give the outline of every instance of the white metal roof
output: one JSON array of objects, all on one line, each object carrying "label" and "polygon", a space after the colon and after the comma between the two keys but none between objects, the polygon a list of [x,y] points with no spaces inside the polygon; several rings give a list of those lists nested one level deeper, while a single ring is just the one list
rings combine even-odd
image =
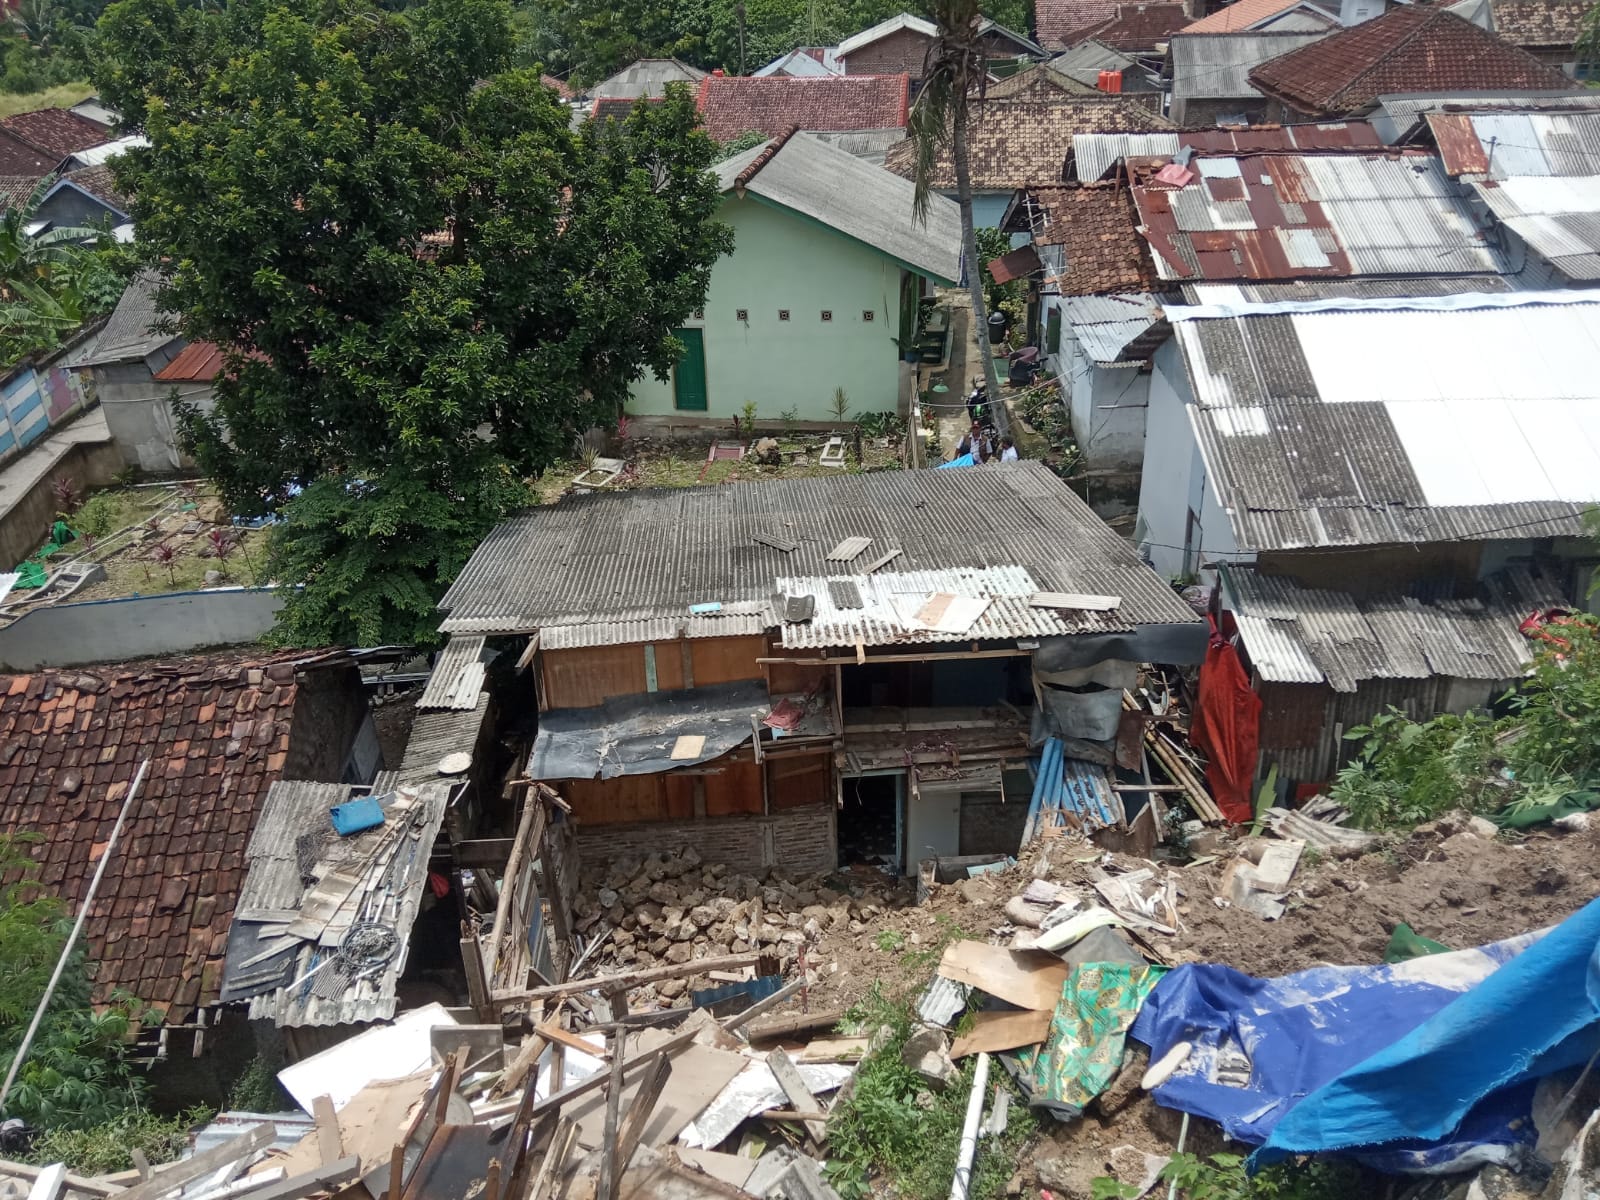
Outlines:
[{"label": "white metal roof", "polygon": [[70,157],[84,167],[100,165],[118,156],[131,149],[145,147],[150,145],[149,139],[142,135],[131,135],[75,152]]}]

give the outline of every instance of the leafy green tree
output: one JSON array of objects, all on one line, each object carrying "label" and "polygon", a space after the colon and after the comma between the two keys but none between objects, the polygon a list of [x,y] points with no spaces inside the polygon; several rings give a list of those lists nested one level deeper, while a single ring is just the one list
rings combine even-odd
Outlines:
[{"label": "leafy green tree", "polygon": [[[90,991],[80,944],[57,989],[38,1034],[7,1099],[5,1113],[46,1129],[83,1129],[111,1119],[138,1103],[142,1088],[124,1054],[125,1040],[138,1016],[132,1005],[119,1003],[97,1012],[89,1007]],[[35,836],[0,837],[0,874],[15,881],[0,889],[0,1076],[8,1069],[64,947],[71,922],[62,901],[42,888],[26,849]]]},{"label": "leafy green tree", "polygon": [[96,229],[63,226],[34,236],[27,231],[55,177],[46,177],[21,204],[0,208],[0,367],[7,366],[25,353],[47,349],[88,319],[112,308],[122,290],[123,278],[117,269],[122,257],[117,248]]},{"label": "leafy green tree", "polygon": [[149,264],[164,273],[161,301],[187,335],[235,348],[212,414],[185,414],[187,444],[239,514],[283,506],[266,574],[292,587],[279,635],[295,642],[427,642],[436,637],[436,600],[483,535],[507,512],[529,500],[524,480],[562,455],[579,431],[616,422],[633,380],[669,371],[680,348],[672,332],[703,304],[713,262],[731,247],[731,231],[713,219],[720,199],[706,168],[716,155],[685,90],[618,120],[569,129],[568,113],[532,71],[511,69],[510,11],[503,0],[430,0],[397,14],[358,0],[240,0],[219,12],[197,12],[171,0],[121,0],[102,18],[95,52],[100,90],[153,144],[118,161]]}]

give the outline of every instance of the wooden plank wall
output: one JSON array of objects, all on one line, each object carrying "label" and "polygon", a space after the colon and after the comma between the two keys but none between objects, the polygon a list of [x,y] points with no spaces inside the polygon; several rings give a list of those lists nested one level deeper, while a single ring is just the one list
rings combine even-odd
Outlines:
[{"label": "wooden plank wall", "polygon": [[693,639],[540,652],[541,705],[543,709],[593,707],[612,697],[650,692],[646,650],[648,645],[655,655],[655,690],[662,691],[734,681],[765,678],[762,666],[755,661],[766,653],[767,641],[763,635]]},{"label": "wooden plank wall", "polygon": [[769,756],[766,763],[769,809],[774,812],[814,804],[831,802],[834,798],[831,749],[821,748],[816,753],[787,755],[779,757]]},{"label": "wooden plank wall", "polygon": [[557,785],[582,826],[715,817],[743,814],[760,815],[763,811],[762,770],[746,748],[695,768],[653,775],[624,776],[608,780],[570,780]]}]

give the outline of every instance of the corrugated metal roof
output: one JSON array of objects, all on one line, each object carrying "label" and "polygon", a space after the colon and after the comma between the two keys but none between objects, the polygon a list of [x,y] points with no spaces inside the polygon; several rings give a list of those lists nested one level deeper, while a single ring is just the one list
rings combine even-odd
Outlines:
[{"label": "corrugated metal roof", "polygon": [[1432,113],[1426,119],[1440,151],[1448,175],[1483,175],[1498,180],[1527,176],[1592,176],[1600,174],[1600,111],[1592,110],[1573,112],[1540,112]]},{"label": "corrugated metal roof", "polygon": [[1471,182],[1475,193],[1498,219],[1559,273],[1574,282],[1600,278],[1600,173],[1580,176],[1535,175]]},{"label": "corrugated metal roof", "polygon": [[1502,293],[1514,290],[1514,277],[1478,275],[1386,278],[1324,278],[1282,281],[1253,281],[1222,284],[1183,284],[1181,290],[1187,304],[1194,305],[1224,304],[1237,305],[1327,299],[1387,299],[1479,293]]},{"label": "corrugated metal roof", "polygon": [[[851,566],[860,569],[891,548],[902,552],[892,565],[903,572],[958,570],[1003,565],[1023,568],[1040,590],[1122,596],[1118,619],[1127,626],[1194,621],[1190,608],[1044,464],[1026,461],[965,471],[894,471],[689,488],[638,490],[571,496],[508,520],[487,536],[442,601],[445,632],[528,632],[547,627],[684,619],[698,603],[764,605],[781,577],[826,579],[844,574],[824,556],[848,536],[868,536],[873,542]],[[786,553],[755,540],[779,531],[797,547]]]},{"label": "corrugated metal roof", "polygon": [[1469,274],[1500,273],[1505,267],[1498,252],[1482,237],[1434,155],[1320,154],[1197,158],[1190,164],[1196,178],[1179,190],[1154,181],[1148,168],[1139,170],[1143,180],[1132,189],[1144,233],[1155,249],[1156,267],[1164,279],[1283,279],[1309,276]]},{"label": "corrugated metal roof", "polygon": [[246,853],[248,872],[242,886],[236,915],[253,911],[297,909],[305,892],[297,862],[296,838],[315,825],[327,823],[329,810],[350,797],[349,785],[292,781],[273,782],[251,834]]},{"label": "corrugated metal roof", "polygon": [[1379,96],[1378,103],[1388,141],[1397,144],[1407,142],[1425,122],[1428,114],[1438,112],[1480,112],[1500,110],[1533,111],[1600,109],[1600,94],[1566,91],[1532,91],[1512,92],[1486,91],[1482,92],[1414,93]]},{"label": "corrugated metal roof", "polygon": [[[327,1026],[364,1023],[393,1017],[398,1007],[397,982],[405,967],[411,931],[427,880],[429,859],[443,822],[451,791],[447,782],[410,785],[399,793],[395,805],[411,805],[404,817],[389,816],[389,826],[346,838],[328,835],[331,828],[323,791],[315,794],[301,789],[283,806],[266,862],[275,874],[282,845],[287,842],[293,855],[302,835],[324,834],[326,840],[309,848],[321,872],[341,862],[362,862],[362,881],[355,894],[354,921],[388,925],[398,937],[398,950],[376,974],[353,980],[333,996],[317,995],[318,988],[302,981],[306,973],[329,958],[337,947],[303,940],[290,969],[291,986],[281,986],[249,999],[250,1019],[271,1020],[280,1027]],[[256,873],[256,860],[252,853],[247,881]],[[340,802],[351,794],[349,788],[340,788]],[[370,852],[372,857],[364,859],[355,856]]]},{"label": "corrugated metal roof", "polygon": [[1530,610],[1565,599],[1521,572],[1492,577],[1480,595],[1428,601],[1401,595],[1359,600],[1345,592],[1305,588],[1287,578],[1259,574],[1253,569],[1231,566],[1222,569],[1228,597],[1255,672],[1266,682],[1325,683],[1335,691],[1353,693],[1362,682],[1374,679],[1420,679],[1435,676],[1458,679],[1509,680],[1519,676],[1532,657],[1518,626]]},{"label": "corrugated metal roof", "polygon": [[1105,177],[1120,158],[1170,157],[1186,146],[1207,154],[1250,154],[1293,150],[1314,151],[1379,147],[1384,144],[1371,124],[1363,121],[1338,121],[1297,125],[1134,133],[1088,133],[1076,135],[1072,148],[1074,177],[1081,182],[1094,182]]},{"label": "corrugated metal roof", "polygon": [[[911,643],[950,643],[977,640],[1006,640],[1125,630],[1130,627],[1115,612],[1074,612],[1033,607],[1027,602],[1040,588],[1024,566],[1008,565],[986,568],[930,570],[845,577],[779,577],[777,590],[792,595],[815,595],[815,613],[809,622],[787,623],[780,627],[784,648],[818,648]],[[935,592],[990,599],[989,605],[969,628],[950,633],[912,627],[910,619]],[[855,584],[863,602],[861,607],[840,607],[832,597],[829,582],[846,579]]]},{"label": "corrugated metal roof", "polygon": [[1255,67],[1327,36],[1327,30],[1310,32],[1281,33],[1263,32],[1176,34],[1169,40],[1169,60],[1172,77],[1172,95],[1175,100],[1248,98],[1261,94],[1249,81],[1249,74]]},{"label": "corrugated metal roof", "polygon": [[543,627],[540,631],[540,649],[563,650],[607,645],[673,641],[683,638],[689,639],[757,635],[763,633],[772,620],[768,614],[768,606],[763,604],[760,612],[740,613],[729,612],[706,616],[692,615],[683,617],[612,621]]},{"label": "corrugated metal roof", "polygon": [[[1079,344],[1091,361],[1104,366],[1146,358],[1159,341],[1164,341],[1168,332],[1162,318],[1162,302],[1159,297],[1145,293],[1102,296],[1070,297],[1066,302],[1067,319]],[[1159,338],[1150,336],[1159,327]]]},{"label": "corrugated metal roof", "polygon": [[1600,495],[1600,341],[1600,303],[1578,292],[1485,297],[1476,309],[1465,296],[1393,305],[1367,301],[1357,310],[1285,312],[1186,319],[1182,310],[1168,310],[1186,361],[1194,401],[1189,414],[1219,500],[1230,515],[1240,547],[1256,550],[1479,538],[1496,532],[1529,538],[1582,532],[1582,514]]},{"label": "corrugated metal roof", "polygon": [[454,636],[440,653],[417,705],[420,710],[445,708],[470,711],[476,707],[485,676],[485,667],[481,659],[486,639],[482,636]]}]

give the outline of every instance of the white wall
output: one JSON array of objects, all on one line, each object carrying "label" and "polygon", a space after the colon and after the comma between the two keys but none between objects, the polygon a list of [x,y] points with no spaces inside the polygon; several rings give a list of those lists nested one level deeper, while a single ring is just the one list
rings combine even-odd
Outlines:
[{"label": "white wall", "polygon": [[[1226,513],[1216,499],[1189,417],[1190,391],[1182,357],[1175,340],[1169,340],[1155,354],[1149,384],[1144,461],[1135,542],[1158,574],[1170,577],[1184,576],[1209,559],[1237,560],[1239,551]],[[1191,530],[1189,512],[1197,514],[1197,525]],[[1210,580],[1214,572],[1202,572],[1202,579]]]},{"label": "white wall", "polygon": [[1062,352],[1056,359],[1067,392],[1073,431],[1084,456],[1085,466],[1094,470],[1138,469],[1144,458],[1150,374],[1133,365],[1120,368],[1099,367],[1089,360],[1070,327],[1064,327]]}]

